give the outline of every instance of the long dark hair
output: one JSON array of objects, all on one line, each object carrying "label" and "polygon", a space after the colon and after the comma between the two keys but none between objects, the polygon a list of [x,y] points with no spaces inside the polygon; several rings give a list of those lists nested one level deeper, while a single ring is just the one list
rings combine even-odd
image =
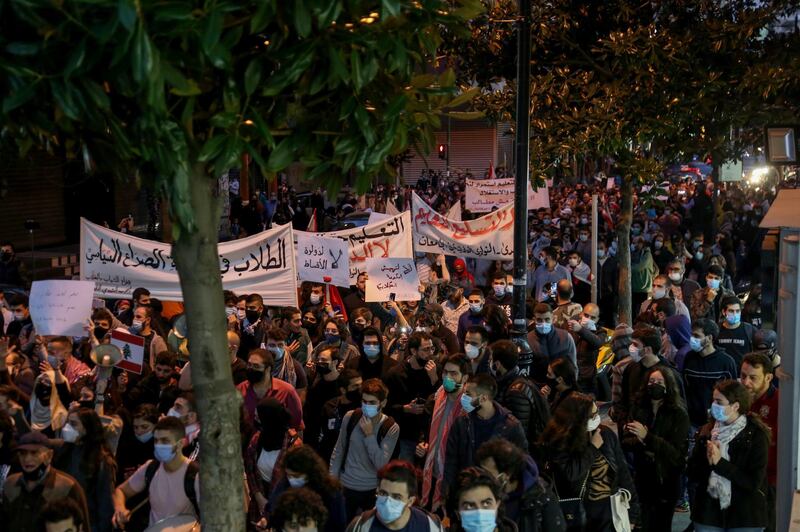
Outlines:
[{"label": "long dark hair", "polygon": [[[110,478],[115,478],[116,463],[108,447],[104,428],[98,415],[94,410],[87,408],[80,408],[76,413],[84,429],[84,434],[80,441],[82,449],[81,469],[87,479],[94,479],[101,466],[105,465],[109,472]],[[91,487],[95,483],[90,480],[87,484]]]},{"label": "long dark hair", "polygon": [[592,397],[586,394],[575,392],[564,399],[555,410],[540,438],[540,442],[545,446],[558,452],[564,452],[574,455],[582,455],[589,444],[589,433],[587,429],[587,423],[591,417],[592,407],[594,401]]},{"label": "long dark hair", "polygon": [[293,447],[287,450],[284,461],[284,468],[307,476],[307,487],[321,494],[331,495],[335,492],[340,490],[341,486],[338,480],[330,475],[328,471],[328,465],[309,445],[302,445]]},{"label": "long dark hair", "polygon": [[665,381],[666,393],[662,405],[672,408],[680,408],[686,410],[684,401],[680,394],[680,390],[677,381],[672,370],[666,367],[660,365],[651,368],[646,374],[641,386],[636,397],[636,404],[645,411],[650,411],[651,407],[651,400],[647,392],[649,379],[653,373],[658,372],[663,376]]},{"label": "long dark hair", "polygon": [[735,403],[739,403],[739,414],[747,417],[748,423],[752,423],[758,427],[766,433],[768,440],[772,438],[771,430],[762,420],[758,415],[754,415],[749,412],[753,402],[753,398],[741,382],[733,379],[728,379],[716,382],[714,389],[724,396],[731,404]]}]

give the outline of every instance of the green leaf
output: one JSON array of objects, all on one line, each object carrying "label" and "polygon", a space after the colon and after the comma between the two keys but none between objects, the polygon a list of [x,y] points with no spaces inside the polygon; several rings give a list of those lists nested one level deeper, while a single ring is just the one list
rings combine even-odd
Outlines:
[{"label": "green leaf", "polygon": [[215,114],[210,120],[210,123],[212,126],[227,129],[232,127],[238,123],[238,117],[236,113],[230,112],[223,112]]},{"label": "green leaf", "polygon": [[292,137],[286,137],[280,142],[270,154],[267,166],[268,170],[274,172],[282,170],[294,161],[294,150]]},{"label": "green leaf", "polygon": [[248,143],[246,147],[248,152],[253,158],[253,159],[263,171],[267,171],[268,166],[266,162],[263,158],[259,150],[255,147],[249,143]]},{"label": "green leaf", "polygon": [[322,1],[323,7],[319,12],[317,19],[319,28],[326,28],[331,25],[332,22],[337,19],[342,9],[342,4],[341,0],[330,0],[323,2]]},{"label": "green leaf", "polygon": [[385,16],[388,15],[391,17],[395,17],[399,15],[401,8],[401,2],[398,0],[381,0],[382,9],[384,13],[384,19],[389,17]]},{"label": "green leaf", "polygon": [[311,32],[311,14],[307,8],[304,0],[294,0],[293,4],[294,8],[294,25],[299,35],[303,38],[305,38],[309,36]]},{"label": "green leaf", "polygon": [[132,0],[118,0],[118,11],[117,16],[120,23],[129,31],[133,31],[137,16],[136,8]]},{"label": "green leaf", "polygon": [[86,79],[82,80],[82,84],[95,107],[102,109],[109,109],[110,103],[108,96],[100,85],[92,81]]},{"label": "green leaf", "polygon": [[137,82],[141,83],[147,79],[151,72],[153,67],[153,53],[150,39],[141,23],[137,29],[133,45],[133,54],[131,59],[133,79]]},{"label": "green leaf", "polygon": [[3,99],[2,109],[4,115],[26,103],[35,95],[35,86],[31,84],[26,84],[21,87],[13,91],[11,95]]},{"label": "green leaf", "polygon": [[362,76],[362,69],[360,56],[356,50],[352,50],[351,55],[351,66],[352,78],[355,89],[358,91],[364,86],[364,80]]},{"label": "green leaf", "polygon": [[250,23],[250,27],[251,33],[257,33],[266,28],[275,16],[275,0],[260,0],[258,3],[258,7]]},{"label": "green leaf", "polygon": [[461,112],[452,111],[445,114],[451,118],[459,120],[475,120],[485,118],[485,114],[481,111]]},{"label": "green leaf", "polygon": [[206,22],[205,30],[203,35],[202,42],[203,49],[209,56],[217,44],[221,35],[223,24],[223,12],[219,9],[212,9],[212,10]]},{"label": "green leaf", "polygon": [[257,57],[251,61],[245,71],[244,80],[245,91],[248,96],[252,95],[260,81],[262,73],[262,64],[260,58]]},{"label": "green leaf", "polygon": [[216,158],[221,153],[228,136],[224,134],[219,134],[208,140],[203,146],[198,157],[198,162],[207,162]]},{"label": "green leaf", "polygon": [[52,94],[58,105],[66,117],[77,121],[79,118],[79,110],[73,96],[74,96],[73,92],[67,83],[59,81],[54,81],[51,85]]},{"label": "green leaf", "polygon": [[69,78],[75,70],[79,69],[82,65],[86,54],[86,40],[84,39],[72,52],[64,68],[64,77]]},{"label": "green leaf", "polygon": [[369,146],[373,145],[375,142],[375,135],[370,121],[368,112],[362,106],[358,106],[355,110],[354,116],[360,131]]},{"label": "green leaf", "polygon": [[328,82],[329,86],[333,87],[337,85],[336,78],[342,82],[349,82],[350,76],[345,63],[343,53],[341,50],[333,46],[328,47],[330,68],[330,72],[328,78]]},{"label": "green leaf", "polygon": [[452,108],[457,107],[470,101],[476,97],[480,92],[480,87],[473,87],[452,99],[445,107]]},{"label": "green leaf", "polygon": [[391,101],[384,112],[385,116],[390,119],[395,117],[399,115],[401,111],[405,108],[407,102],[407,98],[405,94],[400,94]]},{"label": "green leaf", "polygon": [[275,148],[275,143],[274,138],[271,133],[267,125],[259,113],[252,114],[252,118],[255,127],[261,137],[265,142],[268,148],[271,150]]},{"label": "green leaf", "polygon": [[438,78],[433,74],[421,74],[413,77],[411,81],[410,85],[415,88],[421,88],[428,87],[436,83]]},{"label": "green leaf", "polygon": [[36,55],[41,48],[39,42],[13,42],[8,44],[5,48],[7,52],[13,55],[28,56]]}]

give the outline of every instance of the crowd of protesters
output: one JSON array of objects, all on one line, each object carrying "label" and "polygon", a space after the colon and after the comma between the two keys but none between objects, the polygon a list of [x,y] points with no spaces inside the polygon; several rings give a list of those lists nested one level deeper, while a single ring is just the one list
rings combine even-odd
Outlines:
[{"label": "crowd of protesters", "polygon": [[[365,302],[366,273],[335,302],[323,284],[302,283],[298,307],[272,307],[268,294],[224,294],[232,380],[242,396],[242,443],[248,530],[394,531],[670,531],[675,511],[690,511],[695,531],[774,530],[779,359],[776,334],[762,325],[754,288],[736,294],[758,271],[763,233],[758,226],[772,199],[764,192],[730,186],[720,192],[717,222],[712,224],[712,185],[704,180],[669,183],[652,203],[638,190],[630,237],[634,323],[619,323],[615,220],[620,219],[620,189],[590,178],[587,183],[550,187],[550,207],[529,215],[529,270],[526,288],[529,354],[510,341],[511,263],[417,253],[421,301]],[[201,430],[180,310],[152,298],[146,287],[139,287],[131,300],[106,301],[106,308],[94,309],[85,337],[43,337],[33,328],[27,296],[18,291],[0,299],[0,529],[24,532],[143,530],[182,516],[199,521]],[[407,209],[412,189],[443,214],[464,197],[465,177],[426,172],[414,187],[378,186],[364,198],[346,191],[338,202],[329,206],[320,190],[300,199],[286,186],[270,197],[257,191],[246,205],[235,204],[231,221],[240,237],[277,223],[289,223],[305,231],[314,210],[333,221],[360,210]],[[118,327],[145,340],[145,372],[141,375],[97,369],[90,354]],[[599,194],[600,213],[596,272],[591,271],[591,194]],[[0,254],[0,273],[19,274],[11,244]],[[598,299],[591,302],[591,279],[598,280]]]}]

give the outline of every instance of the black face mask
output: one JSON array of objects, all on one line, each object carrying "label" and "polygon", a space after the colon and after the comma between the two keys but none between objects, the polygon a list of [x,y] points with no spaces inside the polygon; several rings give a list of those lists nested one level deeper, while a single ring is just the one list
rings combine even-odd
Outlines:
[{"label": "black face mask", "polygon": [[103,339],[108,333],[108,329],[103,328],[99,327],[95,327],[94,332],[95,338],[99,340]]},{"label": "black face mask", "polygon": [[156,376],[156,380],[157,380],[159,384],[164,384],[170,381],[171,377],[171,375],[166,375],[168,376]]},{"label": "black face mask", "polygon": [[315,329],[316,329],[317,325],[317,323],[315,322],[303,321],[302,327],[308,331],[310,332]]},{"label": "black face mask", "polygon": [[35,394],[41,403],[45,404],[49,404],[50,399],[52,391],[52,386],[46,386],[40,385],[36,387]]},{"label": "black face mask", "polygon": [[0,254],[0,260],[4,262],[8,262],[11,260],[12,256],[12,254],[8,252],[3,252],[1,253]]},{"label": "black face mask", "polygon": [[94,408],[95,405],[94,400],[82,400],[84,401],[79,401],[79,404],[81,408],[95,409]]},{"label": "black face mask", "polygon": [[551,390],[556,390],[559,383],[558,382],[557,378],[554,378],[546,377],[546,382],[548,386],[549,386]]},{"label": "black face mask", "polygon": [[647,392],[649,397],[654,400],[659,400],[663,399],[666,395],[666,389],[664,385],[660,384],[649,384],[647,387]]},{"label": "black face mask", "polygon": [[350,390],[345,393],[345,397],[348,402],[353,403],[358,403],[361,399],[361,391],[359,390]]},{"label": "black face mask", "polygon": [[252,384],[256,384],[261,382],[264,378],[265,370],[247,369],[246,372],[247,380]]},{"label": "black face mask", "polygon": [[318,373],[322,375],[326,375],[330,373],[332,369],[329,365],[325,364],[318,364],[320,363],[316,364],[316,369]]},{"label": "black face mask", "polygon": [[45,475],[49,466],[43,462],[39,467],[30,472],[23,470],[22,475],[25,481],[30,482],[37,482],[41,480]]},{"label": "black face mask", "polygon": [[246,317],[249,323],[255,323],[259,319],[261,315],[261,311],[250,310],[246,310]]}]

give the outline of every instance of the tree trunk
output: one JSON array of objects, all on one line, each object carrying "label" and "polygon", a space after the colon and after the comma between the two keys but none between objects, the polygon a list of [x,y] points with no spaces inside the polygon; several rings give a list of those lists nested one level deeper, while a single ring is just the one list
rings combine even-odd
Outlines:
[{"label": "tree trunk", "polygon": [[184,299],[192,366],[192,380],[202,429],[200,433],[200,504],[203,532],[245,531],[243,492],[243,467],[241,454],[240,413],[241,396],[234,389],[228,352],[222,287],[217,247],[219,218],[221,205],[217,189],[218,182],[207,175],[203,166],[198,164],[193,167],[190,179],[190,205],[195,217],[196,228],[192,233],[183,229],[173,245],[173,255],[179,275]]},{"label": "tree trunk", "polygon": [[632,326],[633,322],[631,292],[631,264],[630,241],[630,230],[633,214],[633,180],[632,176],[623,176],[621,188],[622,202],[622,208],[616,229],[618,240],[618,247],[617,258],[619,266],[619,283],[618,287],[619,301],[618,308],[619,322]]}]

